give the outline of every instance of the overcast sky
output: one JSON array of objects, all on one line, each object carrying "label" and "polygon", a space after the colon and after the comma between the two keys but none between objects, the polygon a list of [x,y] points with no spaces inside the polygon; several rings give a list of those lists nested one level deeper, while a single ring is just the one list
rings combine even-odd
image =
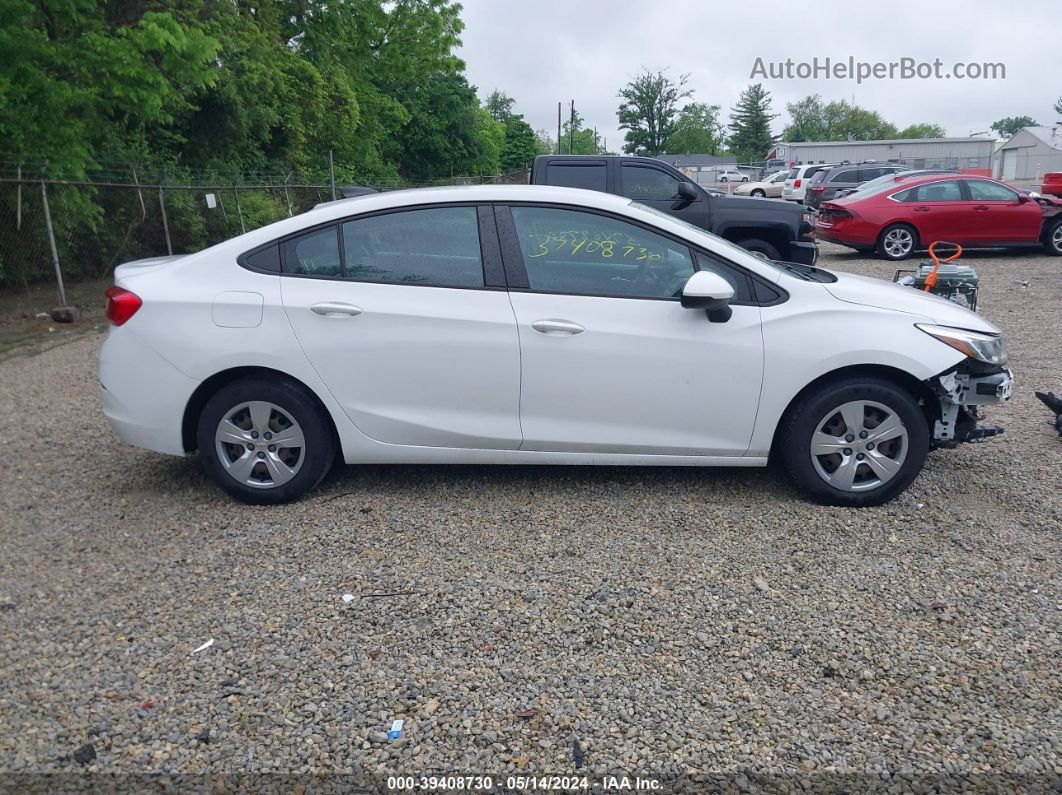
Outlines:
[{"label": "overcast sky", "polygon": [[770,61],[823,59],[891,62],[906,57],[928,62],[940,57],[947,72],[955,62],[1006,64],[1005,80],[900,80],[772,79],[761,80],[773,96],[776,135],[787,124],[786,103],[816,92],[828,100],[844,98],[876,111],[899,127],[918,122],[940,123],[952,137],[983,131],[1002,116],[1030,115],[1043,125],[1057,120],[1052,105],[1062,92],[1062,49],[1058,45],[1061,5],[1055,0],[988,1],[896,0],[869,3],[828,1],[771,3],[750,1],[719,3],[708,0],[671,0],[667,3],[620,0],[463,0],[465,29],[460,54],[482,99],[496,87],[517,99],[516,108],[535,127],[556,132],[557,101],[575,100],[577,110],[606,137],[610,150],[619,151],[623,140],[616,121],[617,92],[637,71],[665,69],[674,77],[689,72],[695,100],[721,106],[724,121],[749,78],[757,57]]}]

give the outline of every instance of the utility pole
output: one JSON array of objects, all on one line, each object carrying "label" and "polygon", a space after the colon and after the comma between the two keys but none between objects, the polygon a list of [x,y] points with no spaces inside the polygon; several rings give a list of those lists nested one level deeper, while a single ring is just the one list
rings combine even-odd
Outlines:
[{"label": "utility pole", "polygon": [[569,127],[569,155],[573,154],[574,126],[574,118],[575,114],[574,99],[572,99],[571,102],[570,129]]},{"label": "utility pole", "polygon": [[561,119],[562,103],[558,100],[557,109],[557,149],[556,154],[561,154],[561,134],[562,126]]}]

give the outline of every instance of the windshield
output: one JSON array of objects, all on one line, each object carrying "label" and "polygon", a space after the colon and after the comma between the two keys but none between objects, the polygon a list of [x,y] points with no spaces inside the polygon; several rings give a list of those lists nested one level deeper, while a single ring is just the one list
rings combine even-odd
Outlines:
[{"label": "windshield", "polygon": [[713,241],[730,249],[737,257],[738,261],[753,256],[761,263],[800,279],[807,281],[832,282],[837,278],[831,273],[823,269],[794,263],[769,260],[725,239],[658,209],[632,200],[631,204],[658,217],[664,218],[680,225],[702,236],[710,237]]}]

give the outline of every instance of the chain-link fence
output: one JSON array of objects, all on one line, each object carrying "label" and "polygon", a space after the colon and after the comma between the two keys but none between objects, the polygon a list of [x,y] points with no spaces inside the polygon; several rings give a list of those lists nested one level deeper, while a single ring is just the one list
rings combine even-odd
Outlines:
[{"label": "chain-link fence", "polygon": [[[0,170],[0,290],[50,280],[76,281],[103,277],[123,262],[146,257],[197,251],[242,233],[308,210],[318,203],[332,200],[334,185],[303,181],[293,174],[280,178],[189,184],[140,181],[131,170],[127,181],[107,179],[62,180],[46,174],[31,174],[18,167]],[[527,183],[527,171],[495,176],[457,176],[429,184]],[[367,186],[381,191],[419,185],[400,183]]]}]

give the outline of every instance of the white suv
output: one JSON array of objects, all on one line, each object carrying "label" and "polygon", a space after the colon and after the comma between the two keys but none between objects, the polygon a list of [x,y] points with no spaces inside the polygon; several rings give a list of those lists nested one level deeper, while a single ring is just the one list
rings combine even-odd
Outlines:
[{"label": "white suv", "polygon": [[817,172],[830,169],[836,164],[831,163],[809,164],[811,163],[792,167],[782,189],[782,199],[803,203],[809,181]]},{"label": "white suv", "polygon": [[747,182],[749,177],[736,169],[724,169],[716,172],[716,178],[717,182]]}]

